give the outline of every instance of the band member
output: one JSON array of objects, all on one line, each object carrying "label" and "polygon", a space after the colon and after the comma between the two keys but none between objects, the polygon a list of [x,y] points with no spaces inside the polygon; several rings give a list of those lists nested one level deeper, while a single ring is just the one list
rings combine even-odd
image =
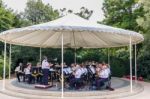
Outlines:
[{"label": "band member", "polygon": [[91,81],[90,82],[94,80],[95,80],[96,70],[94,66],[95,65],[93,65],[90,63],[87,69],[88,69],[88,74],[89,78],[87,78]]},{"label": "band member", "polygon": [[77,65],[76,68],[75,72],[73,72],[74,78],[71,79],[69,84],[70,88],[70,89],[78,87],[79,86],[75,86],[75,83],[76,85],[79,81],[80,83],[82,73],[80,65]]},{"label": "band member", "polygon": [[88,72],[88,71],[85,65],[84,65],[82,62],[81,67],[82,74],[86,75]]},{"label": "band member", "polygon": [[[105,82],[109,80],[110,72],[110,70],[106,64],[102,64],[102,66],[100,63],[100,67],[101,69],[99,73],[99,79],[97,81],[97,89],[99,89],[104,83]],[[114,89],[109,86],[107,86],[109,90],[113,91]]]},{"label": "band member", "polygon": [[43,75],[42,82],[43,85],[48,85],[48,79],[50,66],[52,66],[52,64],[49,64],[49,63],[46,56],[44,56],[44,58],[42,62],[42,71]]},{"label": "band member", "polygon": [[31,69],[32,64],[31,63],[27,63],[27,67],[24,69],[25,75],[25,77],[29,80],[27,81],[29,85],[30,83],[31,85],[32,80]]},{"label": "band member", "polygon": [[73,63],[72,62],[71,67],[72,72],[75,71],[76,67],[77,66]]},{"label": "band member", "polygon": [[96,75],[99,76],[100,75],[101,67],[102,69],[102,64],[97,64],[96,67]]},{"label": "band member", "polygon": [[72,68],[70,66],[66,65],[66,66],[63,70],[64,74],[67,75],[71,74],[72,72]]},{"label": "band member", "polygon": [[23,64],[21,63],[18,64],[20,65],[16,67],[15,70],[16,75],[19,83],[20,81],[20,77],[22,77],[24,82],[25,78],[24,75],[25,77],[25,75],[23,71]]}]

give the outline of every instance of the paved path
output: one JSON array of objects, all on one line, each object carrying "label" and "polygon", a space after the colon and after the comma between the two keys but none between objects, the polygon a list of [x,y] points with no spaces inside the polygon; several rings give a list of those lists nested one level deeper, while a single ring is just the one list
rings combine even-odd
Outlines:
[{"label": "paved path", "polygon": [[123,99],[150,99],[150,83],[144,82],[140,82],[144,87],[144,91],[136,95],[124,98],[120,98]]},{"label": "paved path", "polygon": [[[141,83],[144,87],[144,91],[136,95],[128,97],[122,98],[120,99],[150,99],[150,83],[145,82],[141,82]],[[18,98],[5,95],[0,93],[0,98],[3,99],[20,99],[22,98]],[[0,81],[0,89],[2,89],[2,81]]]},{"label": "paved path", "polygon": [[[22,98],[18,98],[10,96],[0,93],[0,99],[20,99]],[[2,80],[0,80],[0,90],[2,90]]]}]

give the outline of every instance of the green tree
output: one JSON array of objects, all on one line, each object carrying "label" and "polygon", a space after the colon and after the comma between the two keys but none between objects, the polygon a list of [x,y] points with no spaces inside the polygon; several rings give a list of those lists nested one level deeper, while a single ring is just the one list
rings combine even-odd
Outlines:
[{"label": "green tree", "polygon": [[[20,14],[15,14],[15,18],[14,23],[15,27],[23,27],[28,26],[33,24],[37,24],[45,22],[51,21],[59,17],[59,15],[58,11],[53,9],[49,4],[45,4],[41,1],[43,0],[28,0],[27,5],[24,12],[18,13]],[[39,60],[39,50],[40,48],[27,47],[17,46],[13,46],[12,58],[14,63],[13,62],[13,66],[16,66],[18,63],[18,61],[21,61],[25,63],[29,61],[31,61],[33,64],[34,66]],[[51,55],[47,54],[48,53],[54,52],[53,50],[47,49],[42,49],[42,54],[44,55],[48,55],[46,56],[50,57],[54,55],[49,56]]]},{"label": "green tree", "polygon": [[73,13],[77,15],[79,15],[79,16],[88,20],[92,15],[93,14],[93,10],[89,10],[89,9],[85,7],[81,7],[79,12],[76,13],[72,12],[74,11],[70,9],[68,10],[65,8],[60,9],[61,16],[67,15],[69,13]]},{"label": "green tree", "polygon": [[27,26],[32,25],[31,21],[25,18],[24,17],[23,13],[22,12],[20,13],[15,13],[14,21],[13,25],[15,28],[19,28]]},{"label": "green tree", "polygon": [[47,22],[55,19],[59,17],[59,15],[58,11],[53,9],[52,6],[48,5],[50,4],[45,4],[41,1],[43,0],[28,0],[27,5],[27,7],[25,9],[24,15],[26,19],[30,20],[33,24],[39,24],[37,23]]},{"label": "green tree", "polygon": [[76,13],[78,15],[82,17],[83,18],[88,19],[92,16],[93,12],[93,10],[90,10],[84,7],[81,7],[80,10],[80,12]]},{"label": "green tree", "polygon": [[103,9],[105,17],[104,21],[103,22],[104,24],[111,25],[111,26],[118,27],[131,30],[138,31],[139,31],[139,27],[140,28],[137,23],[136,20],[138,17],[143,15],[143,9],[142,7],[138,5],[138,0],[105,0],[103,4]]},{"label": "green tree", "polygon": [[8,29],[12,28],[14,16],[13,12],[12,14],[10,9],[6,9],[4,4],[3,4],[2,0],[0,0],[0,32],[1,32]]},{"label": "green tree", "polygon": [[[143,7],[140,5],[138,3],[139,0],[104,0],[103,6],[103,10],[104,12],[105,18],[102,23],[107,24],[105,25],[110,25],[114,27],[117,27],[126,29],[136,31],[138,32],[142,30],[142,29],[138,24],[136,20],[139,17],[143,16]],[[119,60],[118,64],[111,64],[113,65],[117,65],[123,66],[122,69],[126,70],[126,74],[129,74],[129,57],[127,47],[123,48],[117,48],[114,50],[111,49],[111,51],[113,54],[114,53],[116,54],[111,56],[115,59],[119,59],[120,61]],[[141,47],[141,43],[140,45],[137,45],[137,52],[139,52]],[[116,51],[114,52],[113,52],[112,51]],[[121,57],[124,56],[126,57]],[[120,68],[119,66],[117,67]]]},{"label": "green tree", "polygon": [[140,27],[141,26],[143,29],[143,31],[145,40],[143,44],[143,48],[140,53],[141,53],[138,58],[139,60],[139,72],[138,70],[139,74],[138,72],[139,75],[144,77],[150,80],[150,60],[149,62],[150,58],[150,49],[149,51],[150,47],[150,6],[149,8],[150,4],[150,1],[148,0],[140,0],[139,4],[142,6],[143,6],[144,10],[144,16],[138,18],[137,21]]}]

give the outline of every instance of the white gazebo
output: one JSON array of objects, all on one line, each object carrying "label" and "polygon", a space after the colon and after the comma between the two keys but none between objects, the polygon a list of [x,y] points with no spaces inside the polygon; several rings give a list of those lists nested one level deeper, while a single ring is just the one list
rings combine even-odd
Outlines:
[{"label": "white gazebo", "polygon": [[[130,88],[132,93],[132,45],[135,45],[135,63],[136,61],[136,44],[137,44],[143,41],[144,39],[142,35],[133,31],[126,30],[118,28],[116,28],[104,25],[92,22],[89,21],[78,16],[73,14],[68,15],[60,18],[49,22],[31,26],[20,28],[13,29],[6,31],[2,32],[0,35],[0,41],[4,42],[5,43],[4,52],[4,59],[3,88],[4,91],[5,87],[5,77],[6,57],[6,43],[10,43],[10,59],[9,59],[11,62],[11,44],[18,45],[26,46],[39,47],[41,53],[41,48],[61,48],[62,62],[63,65],[63,50],[65,48],[81,48],[79,47],[86,48],[107,48],[114,47],[129,46],[130,50]],[[62,98],[63,96],[63,79],[62,80]],[[135,77],[136,75],[136,62],[135,64]],[[63,71],[63,66],[62,67],[62,73]],[[41,54],[40,52],[40,56],[41,58]],[[63,74],[62,77],[63,78]]]}]

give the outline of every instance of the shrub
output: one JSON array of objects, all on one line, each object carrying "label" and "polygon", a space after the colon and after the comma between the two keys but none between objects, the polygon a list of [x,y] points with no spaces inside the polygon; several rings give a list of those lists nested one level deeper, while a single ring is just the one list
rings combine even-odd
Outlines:
[{"label": "shrub", "polygon": [[[3,69],[4,63],[3,65],[4,61],[4,60],[2,56],[0,56],[0,80],[3,76]],[[9,63],[7,59],[6,64],[6,78],[8,75]]]}]

